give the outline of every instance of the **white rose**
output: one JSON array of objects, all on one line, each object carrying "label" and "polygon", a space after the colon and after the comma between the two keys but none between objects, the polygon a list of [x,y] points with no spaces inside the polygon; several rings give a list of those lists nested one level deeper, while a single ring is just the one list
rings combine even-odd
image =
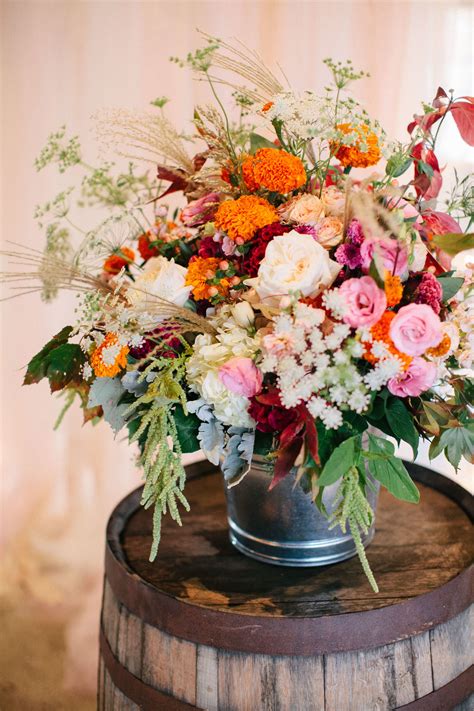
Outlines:
[{"label": "white rose", "polygon": [[340,270],[340,265],[329,258],[328,252],[309,235],[292,231],[287,234],[275,237],[268,245],[256,278],[247,279],[245,283],[253,287],[264,304],[278,307],[281,297],[288,295],[292,292],[300,292],[302,296],[314,297],[325,287],[330,287]]},{"label": "white rose", "polygon": [[315,195],[307,193],[298,196],[294,198],[287,203],[281,206],[278,211],[281,217],[286,221],[291,221],[300,224],[315,224],[325,216],[324,207],[322,201]]},{"label": "white rose", "polygon": [[172,260],[168,260],[163,256],[151,258],[147,263],[145,269],[128,288],[127,296],[132,305],[152,305],[155,297],[159,297],[182,307],[188,299],[193,286],[185,286],[187,270]]}]

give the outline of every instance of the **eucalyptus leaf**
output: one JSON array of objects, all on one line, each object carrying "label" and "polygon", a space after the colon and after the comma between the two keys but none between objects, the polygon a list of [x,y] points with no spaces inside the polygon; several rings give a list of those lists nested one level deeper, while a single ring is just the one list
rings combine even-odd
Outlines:
[{"label": "eucalyptus leaf", "polygon": [[104,414],[104,418],[108,423],[116,434],[126,423],[125,413],[129,406],[126,404],[119,404],[119,402],[126,391],[121,382],[120,377],[111,378],[109,377],[98,377],[93,382],[90,389],[88,402],[87,406],[90,408],[98,406],[102,407]]}]

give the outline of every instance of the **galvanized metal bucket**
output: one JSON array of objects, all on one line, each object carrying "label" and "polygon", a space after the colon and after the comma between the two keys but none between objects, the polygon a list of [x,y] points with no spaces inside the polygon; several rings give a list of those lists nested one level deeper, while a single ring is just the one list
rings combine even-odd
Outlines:
[{"label": "galvanized metal bucket", "polygon": [[[226,491],[231,542],[242,553],[263,562],[278,565],[296,567],[322,566],[342,561],[356,555],[355,544],[349,532],[343,533],[339,527],[329,530],[327,518],[321,513],[313,502],[310,494],[305,493],[299,484],[295,485],[296,469],[292,470],[273,490],[268,490],[273,473],[272,468],[263,458],[255,456],[250,471],[240,483]],[[332,512],[337,505],[336,496],[339,482],[324,489],[323,502],[328,512]],[[375,512],[379,487],[374,484],[374,490],[369,490],[368,499]],[[369,544],[374,534],[374,525],[363,538],[364,547]]]}]

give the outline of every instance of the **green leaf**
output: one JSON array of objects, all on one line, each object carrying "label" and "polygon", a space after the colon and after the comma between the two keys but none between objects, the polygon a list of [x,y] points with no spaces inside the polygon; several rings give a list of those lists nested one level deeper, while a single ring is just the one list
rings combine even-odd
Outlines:
[{"label": "green leaf", "polygon": [[474,248],[474,233],[447,233],[445,234],[433,236],[432,243],[450,256],[454,256],[463,251]]},{"label": "green leaf", "polygon": [[65,343],[51,351],[48,356],[48,363],[46,372],[46,376],[49,381],[51,392],[61,390],[73,380],[81,380],[81,369],[86,360],[85,355],[79,345],[73,344]]},{"label": "green leaf", "polygon": [[461,457],[465,457],[468,461],[472,461],[474,457],[474,422],[464,427],[456,427],[444,430],[440,437],[439,446],[441,450],[445,449],[446,456],[449,462],[458,470]]},{"label": "green leaf", "polygon": [[359,458],[361,437],[357,435],[347,439],[338,446],[332,453],[326,463],[318,479],[318,486],[327,486],[334,483],[348,471],[353,466],[357,464]]},{"label": "green leaf", "polygon": [[262,136],[258,134],[252,132],[250,135],[250,153],[253,154],[258,150],[262,148],[266,148],[279,149],[274,143]]},{"label": "green leaf", "polygon": [[47,343],[30,361],[28,365],[23,384],[31,384],[40,382],[46,375],[47,368],[49,363],[49,355],[52,350],[67,342],[73,328],[72,326],[66,326]]},{"label": "green leaf", "polygon": [[401,500],[413,503],[418,503],[420,496],[419,491],[410,477],[401,460],[393,455],[394,449],[393,445],[389,442],[373,435],[369,433],[369,451],[373,454],[385,455],[383,458],[369,459],[368,464],[369,470],[373,477],[383,485],[392,495]]},{"label": "green leaf", "polygon": [[397,156],[393,156],[387,161],[386,168],[386,174],[394,178],[398,177],[408,170],[413,161],[411,157],[406,158],[406,159],[401,161]]},{"label": "green leaf", "polygon": [[177,430],[179,442],[183,453],[189,453],[198,451],[200,448],[200,444],[197,436],[200,424],[200,420],[195,415],[190,413],[186,415],[181,405],[177,405],[174,410],[173,415]]},{"label": "green leaf", "polygon": [[[380,288],[384,288],[384,280],[382,275],[378,267],[375,259],[372,259],[369,268],[369,276],[371,276]],[[381,263],[380,265],[381,269],[383,266]]]},{"label": "green leaf", "polygon": [[419,440],[419,435],[413,423],[413,419],[409,411],[400,399],[393,397],[386,399],[385,406],[385,412],[387,420],[395,436],[400,439],[408,443],[412,448],[414,457],[417,456]]},{"label": "green leaf", "polygon": [[427,163],[421,160],[417,161],[418,170],[422,173],[426,174],[428,177],[433,178],[434,174],[434,171],[432,167]]},{"label": "green leaf", "polygon": [[440,275],[437,279],[443,290],[442,299],[443,302],[447,302],[454,297],[463,284],[465,280],[461,277],[449,277],[445,275]]}]

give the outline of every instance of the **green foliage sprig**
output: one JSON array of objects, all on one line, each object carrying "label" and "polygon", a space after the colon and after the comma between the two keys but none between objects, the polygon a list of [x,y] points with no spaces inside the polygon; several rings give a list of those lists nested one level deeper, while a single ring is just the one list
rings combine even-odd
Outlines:
[{"label": "green foliage sprig", "polygon": [[185,374],[186,361],[189,354],[189,347],[183,339],[182,343],[184,351],[175,358],[150,358],[150,364],[140,373],[139,382],[145,382],[149,374],[156,373],[155,379],[149,384],[145,393],[129,406],[124,415],[138,421],[138,426],[130,437],[130,442],[139,442],[141,451],[139,462],[143,470],[145,482],[141,503],[146,508],[154,507],[153,516],[153,539],[150,555],[150,562],[156,558],[161,535],[161,526],[162,516],[168,512],[173,520],[181,526],[181,518],[177,503],[181,503],[185,510],[189,510],[189,505],[183,493],[186,480],[186,473],[182,461],[182,448],[174,414],[176,406],[186,409],[186,395],[181,384]]}]

